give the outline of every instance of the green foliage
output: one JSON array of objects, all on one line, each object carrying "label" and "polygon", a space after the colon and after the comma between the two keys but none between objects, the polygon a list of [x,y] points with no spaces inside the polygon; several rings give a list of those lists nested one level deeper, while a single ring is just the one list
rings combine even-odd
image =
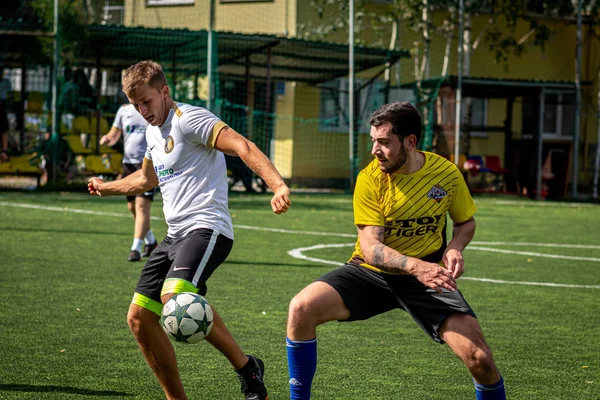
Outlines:
[{"label": "green foliage", "polygon": [[[59,9],[58,34],[60,46],[60,57],[63,65],[73,64],[75,57],[75,52],[81,42],[86,39],[86,25],[96,21],[89,16],[94,15],[99,15],[101,14],[90,12],[88,6],[89,0],[59,0]],[[39,0],[27,3],[30,8],[29,12],[35,14],[39,19],[42,30],[52,32],[54,28],[54,0]],[[53,55],[54,47],[53,41],[45,39],[40,39],[43,47],[44,54],[51,59]],[[95,7],[97,8],[104,3],[97,1]]]},{"label": "green foliage", "polygon": [[[533,44],[542,48],[553,33],[542,17],[563,18],[573,18],[576,11],[571,1],[559,0],[534,1],[512,0],[495,1],[487,0],[465,0],[465,13],[473,16],[488,14],[493,16],[492,22],[485,33],[485,40],[493,53],[497,62],[506,63],[510,54],[520,56],[525,50],[525,45],[514,34],[514,29],[520,21],[525,21],[533,32]],[[372,1],[359,0],[355,2],[355,30],[356,44],[366,44],[360,34],[367,25],[375,32],[376,40],[367,44],[386,47],[390,44],[384,33],[389,32],[390,24],[399,19],[401,24],[413,31],[423,33],[426,29],[436,35],[456,35],[458,2],[450,0],[391,0],[382,8],[372,8]],[[308,23],[299,26],[300,35],[306,38],[324,40],[333,33],[348,30],[348,0],[312,0],[308,3],[319,15],[321,23]],[[448,11],[447,16],[437,26],[431,21],[424,22],[422,17],[425,7],[432,11]],[[583,12],[587,18],[598,19],[600,2],[592,0],[583,0]],[[422,45],[422,41],[413,43],[412,54],[417,54],[417,48]]]}]

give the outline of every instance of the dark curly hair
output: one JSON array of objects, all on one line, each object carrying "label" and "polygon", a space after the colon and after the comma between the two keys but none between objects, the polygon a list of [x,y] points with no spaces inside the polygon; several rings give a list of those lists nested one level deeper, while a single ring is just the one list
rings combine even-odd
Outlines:
[{"label": "dark curly hair", "polygon": [[422,122],[420,114],[414,105],[408,102],[393,102],[382,106],[373,113],[369,121],[372,126],[378,127],[387,123],[391,123],[393,133],[402,139],[412,134],[416,136],[417,144],[420,140],[422,131]]}]

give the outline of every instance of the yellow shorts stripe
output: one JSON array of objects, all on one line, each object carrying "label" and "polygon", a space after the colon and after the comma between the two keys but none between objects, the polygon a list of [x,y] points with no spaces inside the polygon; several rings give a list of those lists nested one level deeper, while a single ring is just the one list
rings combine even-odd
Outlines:
[{"label": "yellow shorts stripe", "polygon": [[147,309],[155,313],[160,316],[161,314],[163,305],[159,302],[139,293],[135,293],[132,300],[132,304],[135,304],[139,306]]},{"label": "yellow shorts stripe", "polygon": [[166,294],[175,293],[175,294],[185,292],[191,292],[196,293],[200,290],[190,282],[183,279],[177,278],[170,278],[165,280],[161,293],[161,297]]}]

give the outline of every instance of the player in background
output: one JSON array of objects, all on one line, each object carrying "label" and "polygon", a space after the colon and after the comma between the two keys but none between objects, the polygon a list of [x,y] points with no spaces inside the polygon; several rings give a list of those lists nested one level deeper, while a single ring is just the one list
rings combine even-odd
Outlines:
[{"label": "player in background", "polygon": [[[124,149],[122,168],[123,172],[123,178],[141,169],[143,160],[146,150],[146,130],[148,123],[135,109],[132,104],[124,104],[118,110],[110,131],[100,139],[100,145],[114,146],[123,135]],[[134,236],[128,259],[130,261],[138,261],[143,257],[148,257],[157,246],[156,240],[150,226],[151,205],[154,195],[154,188],[146,192],[126,197],[128,207],[134,218]]]},{"label": "player in background", "polygon": [[[358,176],[353,200],[354,220],[359,235],[354,252],[347,263],[317,279],[293,298],[289,307],[286,345],[287,349],[291,399],[309,399],[317,362],[316,326],[332,320],[346,321],[361,320],[398,308],[408,312],[421,328],[437,343],[446,343],[465,365],[473,376],[477,400],[505,399],[504,383],[474,313],[458,289],[456,281],[464,272],[463,251],[474,236],[476,207],[461,174],[454,164],[435,154],[416,150],[421,134],[421,118],[415,107],[405,101],[383,105],[370,118],[373,160]],[[452,239],[446,244],[446,214],[454,221]]]},{"label": "player in background", "polygon": [[[258,175],[263,178],[274,193],[270,204],[276,215],[285,212],[290,207],[289,191],[281,176],[265,155],[251,142],[236,132],[206,109],[172,101],[162,67],[153,61],[142,61],[128,68],[123,78],[123,90],[131,103],[150,125],[146,131],[147,149],[141,170],[122,179],[106,183],[96,177],[89,179],[88,190],[92,195],[133,195],[160,186],[163,199],[163,209],[168,228],[167,236],[151,254],[142,270],[128,314],[128,323],[146,359],[159,381],[168,399],[187,399],[180,377],[173,346],[158,322],[162,307],[175,293],[194,292],[205,295],[207,290],[206,282],[217,267],[226,259],[233,245],[233,228],[228,206],[228,186],[224,153],[238,156]],[[214,309],[214,325],[206,340],[227,358],[237,373],[246,399],[253,400],[268,399],[267,391],[263,381],[264,365],[258,358],[245,355],[226,327],[218,312]]]},{"label": "player in background", "polygon": [[10,103],[12,103],[12,87],[9,79],[4,77],[4,68],[0,65],[0,146],[0,163],[7,162],[10,160],[9,151],[9,132],[8,111]]}]

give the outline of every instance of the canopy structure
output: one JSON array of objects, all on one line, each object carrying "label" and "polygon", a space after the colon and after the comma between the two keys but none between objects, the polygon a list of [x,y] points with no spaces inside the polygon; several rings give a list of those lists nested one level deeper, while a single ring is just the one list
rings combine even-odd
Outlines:
[{"label": "canopy structure", "polygon": [[[514,150],[524,151],[526,147],[525,140],[513,140],[513,105],[518,97],[531,99],[534,115],[532,121],[528,121],[534,130],[533,135],[535,146],[530,149],[532,154],[523,157],[535,161],[535,186],[536,192],[540,198],[542,191],[542,180],[544,135],[543,131],[546,101],[546,93],[556,93],[575,94],[577,89],[575,81],[518,79],[509,79],[482,77],[462,77],[462,98],[468,97],[488,99],[506,99],[505,119],[502,127],[483,127],[486,132],[498,132],[504,134],[504,160],[510,159]],[[457,76],[448,76],[430,79],[420,82],[412,82],[401,86],[407,88],[411,88],[415,91],[432,91],[437,87],[446,87],[452,89],[457,88]],[[563,147],[568,147],[572,151],[578,151],[577,147],[573,148],[568,140],[563,143]],[[590,86],[591,82],[583,81],[580,86]],[[449,92],[451,97],[455,96],[455,92]],[[566,171],[564,177],[566,181]]]},{"label": "canopy structure", "polygon": [[[569,92],[575,92],[575,82],[571,81],[553,80],[510,79],[483,77],[462,77],[462,91],[463,97],[494,98],[498,98],[525,97],[539,94],[542,87],[546,90]],[[440,84],[441,79],[441,86],[457,88],[457,76],[452,76],[433,78],[420,82],[420,86],[425,89],[433,88]],[[415,89],[419,86],[417,81],[403,84],[402,87]],[[592,82],[582,82],[582,85],[590,85]]]},{"label": "canopy structure", "polygon": [[[215,32],[217,44],[218,73],[222,76],[234,76],[276,80],[305,82],[315,84],[348,75],[348,45],[283,37],[271,35],[246,34],[227,32]],[[160,63],[166,71],[172,71],[205,74],[207,69],[208,47],[208,32],[204,30],[194,31],[183,29],[169,29],[100,25],[92,25],[87,30],[87,39],[83,41],[75,56],[77,65],[123,68],[143,59],[151,59]],[[409,57],[408,50],[389,50],[380,48],[356,46],[355,51],[355,68],[357,72],[382,65],[388,62],[393,63],[403,57]]]}]

